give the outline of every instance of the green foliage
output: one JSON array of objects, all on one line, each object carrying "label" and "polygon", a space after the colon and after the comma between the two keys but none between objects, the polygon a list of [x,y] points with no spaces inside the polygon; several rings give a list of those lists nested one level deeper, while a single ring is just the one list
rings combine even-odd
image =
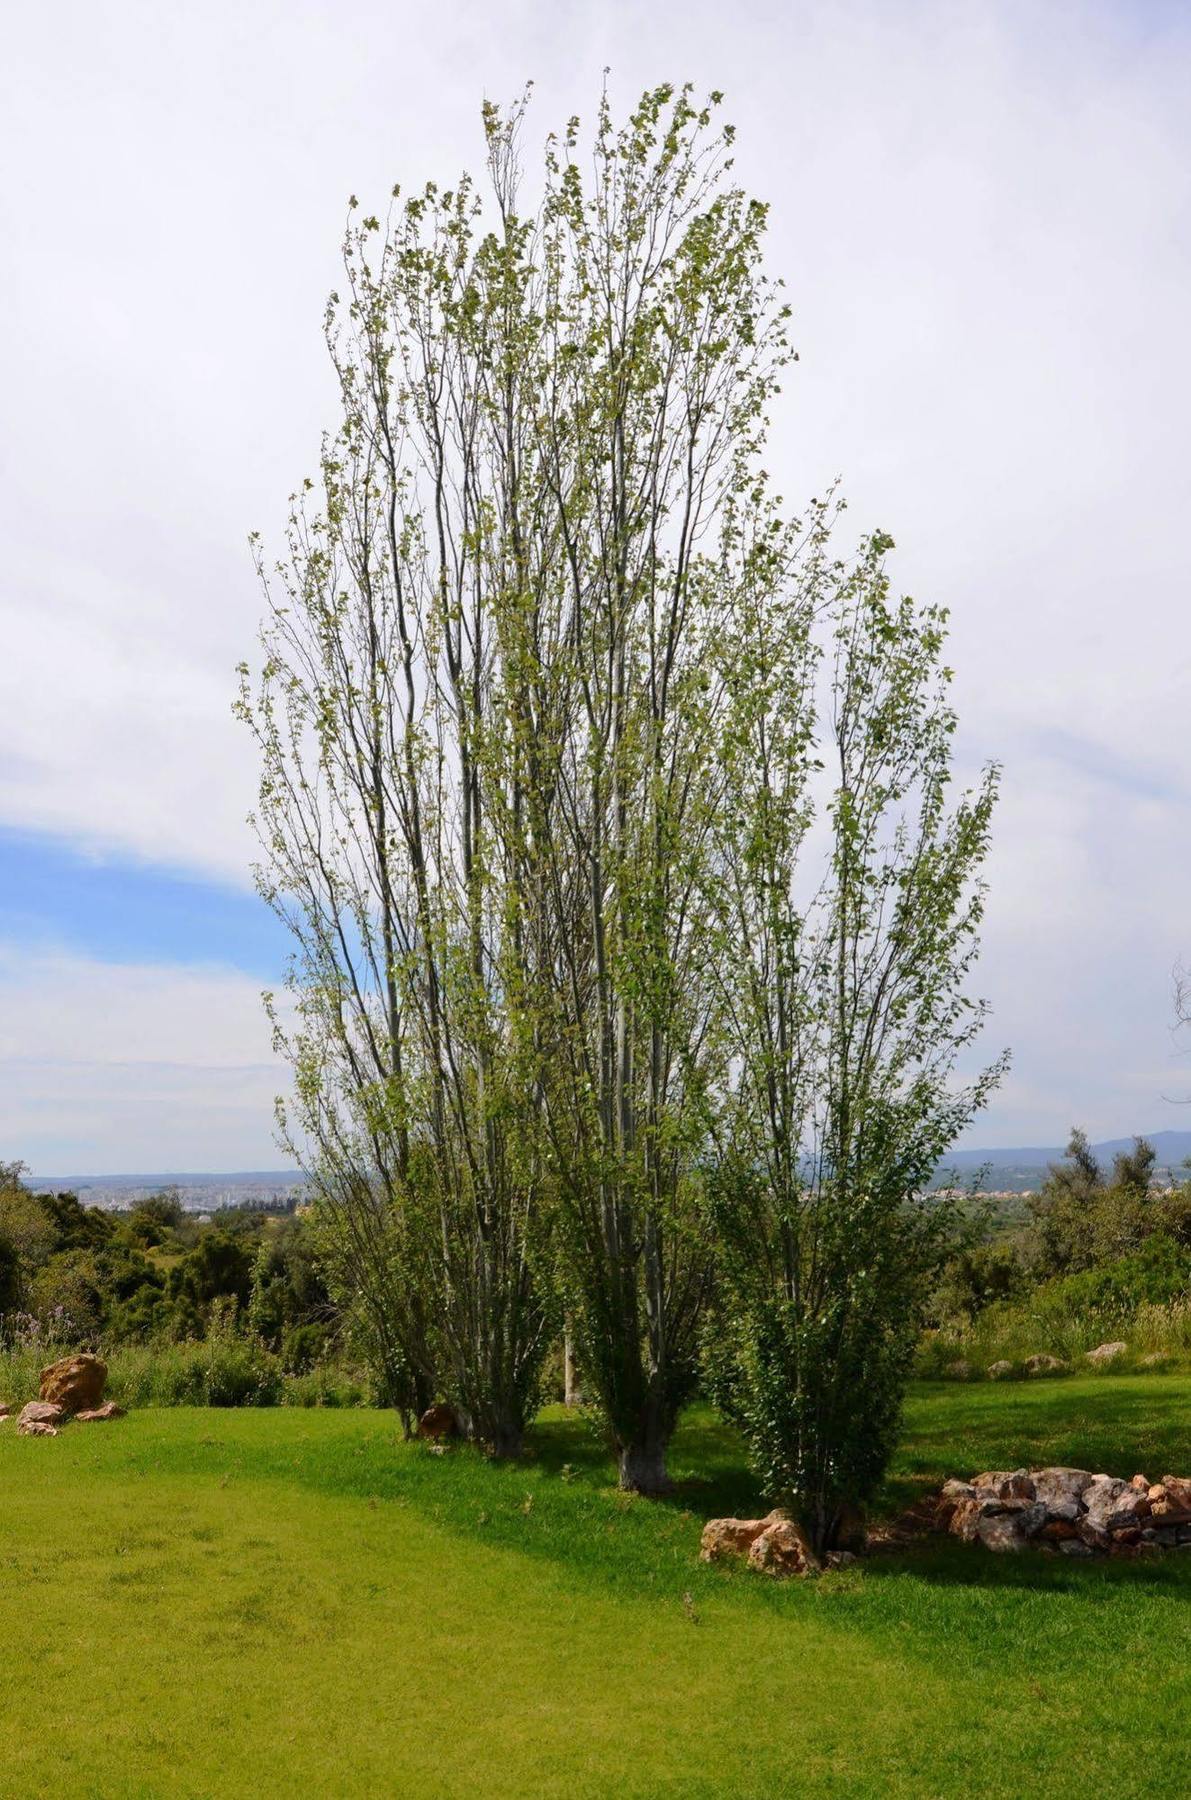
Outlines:
[{"label": "green foliage", "polygon": [[1131,1152],[1117,1154],[1111,1175],[1106,1176],[1090,1150],[1085,1134],[1077,1128],[1072,1135],[1065,1163],[1052,1166],[1039,1194],[1030,1199],[1035,1228],[1038,1270],[1043,1276],[1077,1272],[1130,1251],[1161,1225],[1151,1201],[1150,1179],[1155,1158],[1153,1147],[1139,1137]]},{"label": "green foliage", "polygon": [[294,1327],[286,1333],[281,1350],[281,1362],[287,1373],[306,1374],[325,1356],[328,1345],[327,1327],[317,1324],[304,1324]]},{"label": "green foliage", "polygon": [[[245,1210],[224,1212],[211,1224],[183,1215],[175,1197],[163,1196],[144,1202],[125,1215],[82,1205],[73,1194],[33,1195],[14,1176],[0,1191],[0,1214],[10,1235],[0,1235],[0,1345],[21,1341],[72,1350],[87,1344],[107,1352],[119,1346],[168,1343],[232,1335],[232,1322],[253,1357],[261,1346],[276,1353],[301,1326],[311,1328],[305,1338],[295,1337],[292,1348],[302,1367],[330,1350],[334,1312],[322,1274],[317,1234],[307,1220],[275,1218]],[[185,1375],[179,1392],[190,1399],[206,1391],[201,1378]],[[231,1391],[238,1384],[213,1379],[213,1391]]]},{"label": "green foliage", "polygon": [[[952,1071],[981,1028],[984,1009],[965,992],[977,945],[996,771],[949,805],[953,717],[942,660],[944,614],[891,598],[884,563],[890,540],[879,534],[865,542],[854,568],[828,558],[830,515],[820,507],[802,545],[801,573],[785,608],[772,604],[765,556],[752,559],[745,629],[725,638],[723,676],[730,698],[720,750],[734,802],[713,823],[720,847],[714,896],[722,926],[711,971],[724,988],[725,1036],[737,1075],[720,1123],[711,1215],[720,1252],[724,1299],[711,1331],[718,1392],[743,1431],[773,1500],[793,1509],[819,1547],[832,1543],[842,1512],[872,1494],[895,1442],[901,1398],[949,1225],[950,1200],[922,1196],[937,1158],[985,1101],[1003,1063],[963,1085]],[[827,869],[809,865],[813,823],[825,815]],[[814,635],[822,620],[831,627],[825,656]]]},{"label": "green foliage", "polygon": [[1141,1306],[1161,1306],[1191,1296],[1191,1249],[1162,1232],[1157,1232],[1143,1240],[1139,1247],[1126,1255],[1040,1287],[1035,1303],[1043,1309],[1053,1300],[1075,1312],[1084,1311],[1127,1321]]},{"label": "green foliage", "polygon": [[184,1216],[182,1207],[176,1195],[168,1194],[153,1195],[139,1202],[130,1210],[124,1223],[124,1230],[128,1236],[143,1247],[155,1247],[167,1241],[183,1222]]},{"label": "green foliage", "polygon": [[203,1235],[196,1246],[170,1271],[169,1282],[171,1299],[188,1303],[200,1313],[217,1300],[232,1299],[241,1307],[247,1306],[252,1291],[253,1261],[251,1248],[220,1230],[214,1230]]},{"label": "green foliage", "polygon": [[1039,1194],[1030,1197],[1030,1222],[998,1232],[982,1244],[965,1244],[950,1256],[932,1300],[933,1331],[923,1347],[919,1366],[939,1373],[960,1359],[979,1369],[1001,1359],[1022,1367],[1028,1357],[1043,1352],[1069,1360],[1110,1338],[1126,1338],[1135,1354],[1163,1354],[1180,1359],[1189,1346],[1188,1321],[1191,1316],[1191,1181],[1164,1192],[1152,1188],[1153,1147],[1141,1139],[1106,1172],[1099,1167],[1082,1132],[1074,1132],[1065,1162],[1052,1168]]},{"label": "green foliage", "polygon": [[989,1243],[963,1247],[947,1260],[931,1309],[937,1317],[971,1319],[991,1303],[1012,1301],[1021,1297],[1029,1284],[1028,1272],[1014,1245],[996,1240]]}]

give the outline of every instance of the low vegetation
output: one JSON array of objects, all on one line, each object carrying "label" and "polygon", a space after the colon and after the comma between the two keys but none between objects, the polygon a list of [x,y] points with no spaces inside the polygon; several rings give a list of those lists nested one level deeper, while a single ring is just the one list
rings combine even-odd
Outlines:
[{"label": "low vegetation", "polygon": [[1114,1361],[1117,1367],[1172,1368],[1191,1365],[1191,1181],[1160,1190],[1152,1184],[1153,1148],[1142,1138],[1108,1170],[1100,1168],[1082,1132],[1074,1132],[1065,1162],[1053,1166],[1039,1192],[1028,1197],[1025,1218],[1006,1224],[978,1212],[946,1265],[932,1305],[933,1321],[919,1348],[919,1374],[977,1379],[999,1364],[1001,1374],[1026,1374],[1030,1358],[1049,1357],[1070,1369],[1107,1341],[1126,1345]]}]

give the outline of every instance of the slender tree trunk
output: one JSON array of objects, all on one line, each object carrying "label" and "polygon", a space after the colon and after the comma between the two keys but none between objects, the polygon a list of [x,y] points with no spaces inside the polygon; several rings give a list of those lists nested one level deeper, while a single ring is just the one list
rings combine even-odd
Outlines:
[{"label": "slender tree trunk", "polygon": [[631,1441],[618,1447],[619,1486],[621,1490],[654,1497],[667,1493],[672,1486],[666,1467],[666,1451],[669,1435],[656,1415],[652,1414],[643,1421],[641,1430]]},{"label": "slender tree trunk", "polygon": [[583,1403],[583,1396],[579,1383],[574,1357],[573,1339],[569,1320],[564,1328],[564,1404],[570,1409]]}]

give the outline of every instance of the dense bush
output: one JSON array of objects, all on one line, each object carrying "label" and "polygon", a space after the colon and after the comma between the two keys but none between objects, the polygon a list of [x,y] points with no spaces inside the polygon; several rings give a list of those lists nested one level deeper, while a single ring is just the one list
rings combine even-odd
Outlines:
[{"label": "dense bush", "polygon": [[83,1205],[73,1193],[34,1194],[21,1183],[19,1165],[0,1164],[0,1344],[13,1338],[18,1315],[30,1314],[44,1334],[76,1346],[201,1341],[215,1318],[234,1305],[240,1325],[278,1353],[289,1334],[309,1325],[322,1335],[294,1340],[306,1366],[326,1349],[334,1319],[310,1227],[304,1219],[280,1218],[249,1209],[222,1209],[211,1220],[184,1214],[175,1195],[147,1197],[126,1214]]}]

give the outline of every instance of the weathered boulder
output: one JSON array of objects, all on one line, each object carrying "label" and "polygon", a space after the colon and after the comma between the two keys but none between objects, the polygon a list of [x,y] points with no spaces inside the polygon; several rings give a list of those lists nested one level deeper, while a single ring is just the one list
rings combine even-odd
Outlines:
[{"label": "weathered boulder", "polygon": [[1024,1366],[1028,1375],[1035,1377],[1064,1372],[1068,1365],[1061,1359],[1048,1353],[1038,1353],[1027,1358]]},{"label": "weathered boulder", "polygon": [[1104,1365],[1116,1360],[1128,1351],[1128,1344],[1124,1341],[1113,1341],[1101,1344],[1085,1354],[1085,1360],[1094,1365]]},{"label": "weathered boulder", "polygon": [[1010,1378],[1014,1372],[1012,1363],[1004,1359],[999,1359],[988,1366],[987,1373],[989,1379],[998,1380]]},{"label": "weathered boulder", "polygon": [[971,1485],[979,1495],[989,1494],[1002,1501],[1017,1500],[1034,1500],[1036,1496],[1034,1483],[1028,1470],[1023,1468],[1013,1471],[992,1471],[973,1476]]},{"label": "weathered boulder", "polygon": [[1191,1523],[1191,1483],[1169,1477],[1146,1492],[1153,1520],[1167,1526],[1175,1526]]},{"label": "weathered boulder", "polygon": [[124,1416],[124,1409],[113,1401],[107,1401],[98,1408],[81,1411],[75,1415],[75,1422],[80,1423],[106,1421]]},{"label": "weathered boulder", "polygon": [[1007,1503],[996,1511],[987,1511],[981,1515],[976,1524],[976,1536],[985,1547],[998,1553],[1023,1551],[1030,1540],[1045,1523],[1046,1515],[1045,1507],[1040,1502]]},{"label": "weathered boulder", "polygon": [[419,1421],[418,1434],[421,1438],[437,1441],[443,1438],[461,1436],[461,1421],[454,1407],[446,1403],[437,1403],[426,1409]]},{"label": "weathered boulder", "polygon": [[1049,1517],[1070,1520],[1078,1517],[1081,1497],[1094,1479],[1092,1472],[1064,1467],[1050,1467],[1033,1472],[1032,1477],[1036,1498],[1046,1504]]},{"label": "weathered boulder", "polygon": [[1058,1547],[1061,1553],[1073,1557],[1090,1557],[1093,1553],[1092,1548],[1078,1537],[1060,1543]]},{"label": "weathered boulder", "polygon": [[764,1518],[756,1519],[723,1518],[707,1521],[702,1532],[700,1555],[702,1560],[709,1562],[725,1557],[746,1555],[757,1538],[772,1525],[783,1519],[785,1515],[775,1511]]},{"label": "weathered boulder", "polygon": [[107,1365],[102,1359],[89,1353],[82,1353],[57,1361],[40,1372],[40,1399],[58,1405],[67,1413],[73,1414],[85,1409],[95,1409],[101,1404],[107,1377]]},{"label": "weathered boulder", "polygon": [[949,1523],[950,1533],[965,1542],[974,1542],[978,1536],[980,1523],[984,1517],[997,1514],[1003,1510],[1003,1503],[993,1496],[975,1494],[970,1498],[959,1499],[952,1512]]},{"label": "weathered boulder", "polygon": [[748,1565],[752,1569],[773,1575],[805,1575],[818,1572],[821,1566],[801,1530],[791,1519],[781,1519],[767,1526],[752,1543],[748,1552]]},{"label": "weathered boulder", "polygon": [[43,1401],[30,1402],[23,1408],[18,1420],[18,1434],[27,1436],[34,1435],[57,1435],[58,1428],[66,1417],[64,1409],[55,1403]]},{"label": "weathered boulder", "polygon": [[9,1404],[5,1402],[0,1402],[0,1420],[7,1418],[11,1412],[11,1408]]},{"label": "weathered boulder", "polygon": [[1151,1504],[1146,1493],[1140,1492],[1123,1481],[1106,1476],[1097,1476],[1082,1495],[1086,1523],[1095,1530],[1106,1534],[1139,1525],[1150,1517]]}]

